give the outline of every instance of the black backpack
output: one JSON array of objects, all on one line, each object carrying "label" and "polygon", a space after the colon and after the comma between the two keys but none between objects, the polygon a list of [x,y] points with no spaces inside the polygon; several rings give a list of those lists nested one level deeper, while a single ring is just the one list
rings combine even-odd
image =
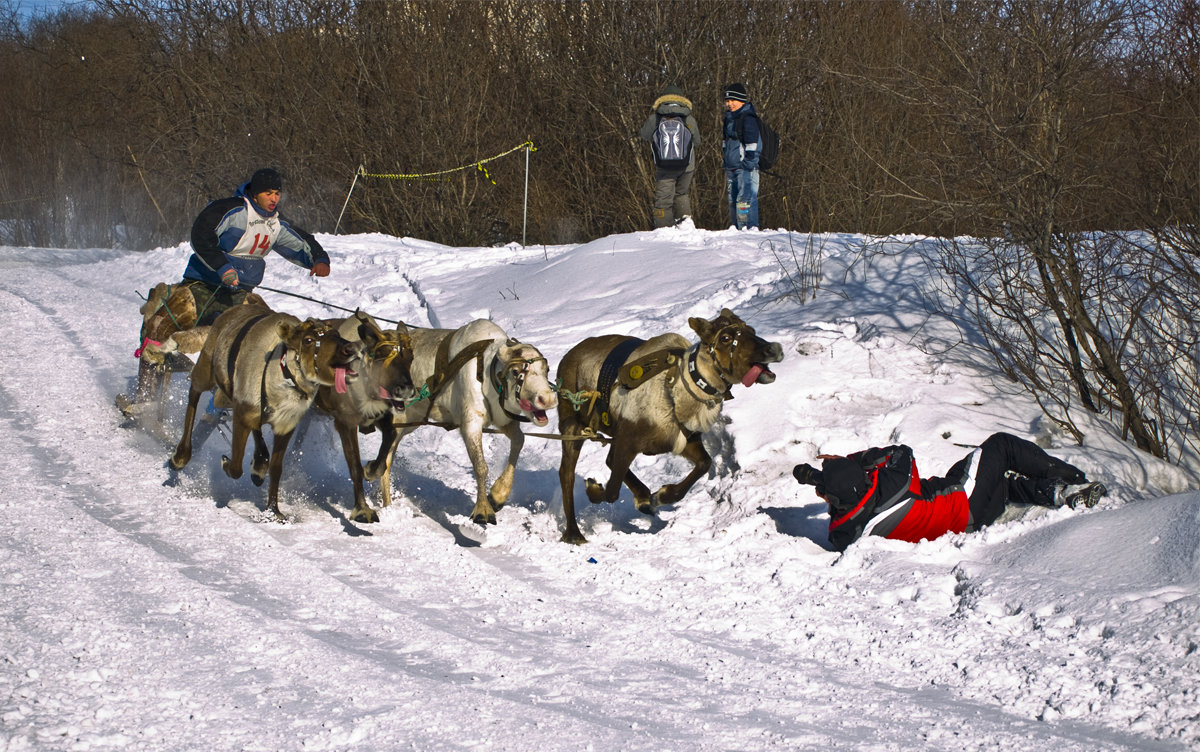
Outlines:
[{"label": "black backpack", "polygon": [[[777,163],[779,152],[779,136],[766,122],[761,116],[755,113],[759,128],[759,158],[758,169],[765,171],[770,169]],[[737,129],[739,140],[743,137],[744,117],[739,119]]]},{"label": "black backpack", "polygon": [[657,124],[652,140],[653,159],[656,166],[665,169],[685,169],[689,166],[692,147],[692,135],[683,116],[671,115],[659,115]]}]

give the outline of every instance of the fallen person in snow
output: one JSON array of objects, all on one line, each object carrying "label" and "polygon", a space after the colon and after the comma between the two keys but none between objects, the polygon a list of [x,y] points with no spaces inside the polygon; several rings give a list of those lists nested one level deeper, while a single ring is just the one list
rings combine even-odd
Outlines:
[{"label": "fallen person in snow", "polygon": [[912,542],[933,539],[947,533],[973,532],[997,520],[1009,501],[1049,507],[1093,507],[1107,491],[1101,483],[1089,482],[1082,470],[1051,456],[1031,442],[1006,433],[995,433],[951,468],[944,477],[920,479],[910,446],[900,445],[869,449],[844,457],[821,454],[822,470],[801,463],[793,468],[793,475],[801,485],[811,485],[830,508],[829,540],[840,552],[865,534]]}]

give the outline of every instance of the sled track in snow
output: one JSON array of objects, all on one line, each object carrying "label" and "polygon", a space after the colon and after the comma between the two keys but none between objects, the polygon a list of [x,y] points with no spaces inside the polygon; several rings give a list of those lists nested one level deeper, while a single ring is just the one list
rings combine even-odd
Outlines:
[{"label": "sled track in snow", "polygon": [[[652,713],[660,698],[624,699],[625,711],[615,714],[609,702],[626,691],[624,679],[595,673],[585,664],[589,643],[643,644],[630,654],[629,676],[650,653],[673,654],[694,649],[661,643],[690,643],[692,638],[663,631],[651,636],[601,606],[587,614],[574,613],[569,600],[557,598],[552,584],[538,577],[516,579],[511,560],[499,568],[488,561],[506,558],[503,554],[453,547],[448,553],[422,546],[423,564],[446,574],[445,603],[415,603],[391,585],[407,576],[405,570],[368,576],[353,567],[356,541],[339,535],[330,523],[319,525],[344,556],[331,558],[326,547],[296,534],[300,526],[249,525],[238,538],[240,545],[213,551],[211,541],[195,540],[190,531],[199,520],[230,522],[210,501],[158,486],[165,471],[141,441],[125,442],[138,433],[119,431],[114,458],[112,424],[93,427],[71,440],[74,452],[64,449],[64,436],[45,432],[57,405],[73,399],[107,401],[106,376],[92,377],[90,387],[59,395],[53,382],[47,390],[0,388],[0,407],[15,416],[16,440],[31,448],[29,473],[52,483],[103,475],[102,466],[113,459],[131,468],[130,489],[111,489],[66,485],[54,503],[77,508],[97,523],[140,549],[143,572],[131,571],[129,576],[153,579],[164,568],[205,593],[192,598],[224,602],[246,629],[273,633],[310,651],[337,651],[366,676],[404,674],[424,681],[464,685],[468,696],[484,688],[492,705],[516,704],[511,712],[527,712],[531,701],[560,723],[584,723],[594,738],[604,738],[605,730],[620,735],[630,719]],[[704,648],[719,665],[742,668],[716,685],[703,676],[679,676],[680,686],[699,703],[707,694],[714,708],[723,703],[728,681],[745,682],[744,697],[761,694],[771,675],[778,690],[789,680],[785,672],[760,658],[728,652],[722,659],[712,645]],[[74,368],[93,358],[79,343],[81,337],[48,305],[22,300],[33,315],[22,317],[29,330],[44,330],[43,365]],[[497,592],[520,603],[520,622],[544,627],[515,630],[487,612],[487,603]],[[337,619],[306,616],[310,593],[332,589],[343,592]],[[549,647],[556,660],[538,668],[506,656],[535,654]],[[529,675],[543,675],[541,697],[530,696]],[[149,509],[136,500],[154,492],[161,504]],[[570,665],[570,677],[559,676],[560,661]],[[78,452],[80,440],[94,444],[91,451]],[[192,518],[180,528],[167,520]],[[244,518],[236,515],[231,524],[246,526]],[[264,535],[276,542],[262,548]],[[106,408],[116,423],[116,410]]]},{"label": "sled track in snow", "polygon": [[[843,740],[825,707],[853,709],[860,737],[891,739],[897,749],[922,747],[919,723],[893,727],[883,709],[893,704],[969,722],[991,748],[1051,746],[1061,750],[1171,747],[1101,728],[1041,723],[957,696],[953,689],[867,684],[847,664],[844,672],[806,656],[689,623],[654,608],[671,599],[651,597],[631,606],[630,598],[658,592],[618,578],[556,577],[562,566],[579,566],[584,556],[639,557],[640,548],[568,550],[558,544],[517,548],[455,546],[438,524],[394,509],[369,537],[350,538],[324,506],[295,525],[249,524],[240,513],[262,494],[243,478],[232,510],[218,508],[209,496],[163,488],[165,452],[141,433],[120,430],[110,397],[135,369],[123,336],[96,335],[54,302],[79,296],[84,286],[61,280],[52,270],[22,288],[0,283],[0,309],[19,344],[0,352],[0,404],[14,444],[29,447],[23,481],[28,505],[9,504],[6,547],[29,559],[42,555],[19,534],[23,527],[59,527],[81,545],[105,550],[115,587],[111,618],[129,623],[154,655],[155,676],[125,678],[143,691],[120,696],[117,684],[107,686],[109,701],[150,708],[175,691],[184,672],[205,671],[167,653],[172,628],[201,642],[217,668],[245,672],[245,696],[211,698],[196,731],[215,737],[240,704],[262,711],[262,748],[282,748],[280,728],[319,720],[352,703],[367,726],[377,718],[413,715],[407,740],[429,749],[450,734],[468,739],[501,717],[559,729],[563,746],[634,749],[792,748],[799,737],[812,746],[833,746]],[[94,724],[94,688],[79,682],[54,723]],[[722,488],[738,472],[731,442],[722,425],[712,451]],[[319,485],[350,496],[343,465],[323,461],[311,470]],[[739,738],[707,724],[720,716],[738,718]],[[755,610],[773,621],[790,608],[757,602]],[[50,369],[78,371],[79,381],[38,378]],[[448,712],[431,712],[426,698],[436,695]],[[128,476],[113,482],[112,466],[128,468]],[[90,652],[112,654],[118,647],[105,643]],[[656,560],[648,556],[636,565],[649,570]],[[749,727],[763,730],[761,737],[745,738]],[[674,691],[661,697],[665,676]],[[70,625],[69,601],[60,624]],[[707,503],[702,494],[685,503]]]}]

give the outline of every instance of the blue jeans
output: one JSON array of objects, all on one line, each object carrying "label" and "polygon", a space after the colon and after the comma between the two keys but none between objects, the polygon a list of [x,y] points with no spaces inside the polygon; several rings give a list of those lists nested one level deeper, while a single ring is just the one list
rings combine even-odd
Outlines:
[{"label": "blue jeans", "polygon": [[730,216],[730,223],[740,229],[745,229],[759,226],[758,198],[759,170],[726,169],[726,185]]}]

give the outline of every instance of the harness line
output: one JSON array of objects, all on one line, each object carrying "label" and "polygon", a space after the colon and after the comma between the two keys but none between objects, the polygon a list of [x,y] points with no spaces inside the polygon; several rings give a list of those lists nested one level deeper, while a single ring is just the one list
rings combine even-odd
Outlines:
[{"label": "harness line", "polygon": [[[255,290],[264,290],[300,299],[319,304],[334,309],[350,313],[354,313],[357,309],[350,309],[311,297],[260,285]],[[406,326],[411,326],[402,321],[392,320],[377,316],[373,316],[376,320],[396,325],[403,324]],[[421,328],[419,327],[410,327],[413,328]]]},{"label": "harness line", "polygon": [[[596,441],[603,444],[609,444],[613,439],[601,435],[586,427],[580,435],[571,435],[544,433],[522,432],[524,436],[529,437],[544,438],[563,441],[574,441],[581,440]],[[427,426],[438,427],[448,431],[460,428],[456,424],[441,422],[424,421],[417,422],[394,423],[393,426],[399,428],[414,428]],[[504,434],[503,430],[492,427],[484,427],[481,432],[493,434]]]}]

